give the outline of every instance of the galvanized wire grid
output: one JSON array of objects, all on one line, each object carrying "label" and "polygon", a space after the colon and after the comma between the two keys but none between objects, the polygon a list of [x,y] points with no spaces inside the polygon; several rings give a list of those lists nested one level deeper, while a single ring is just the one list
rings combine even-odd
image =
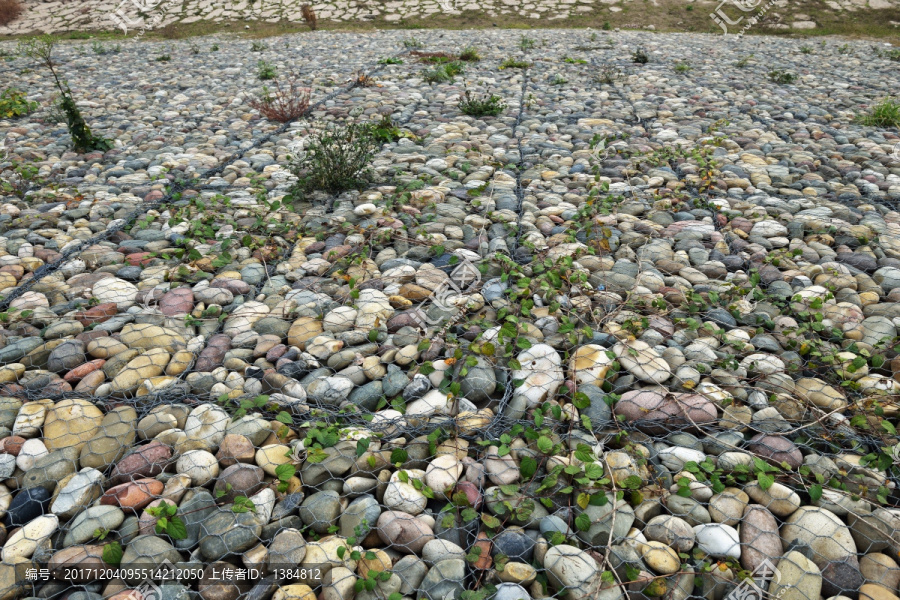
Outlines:
[{"label": "galvanized wire grid", "polygon": [[[261,194],[219,193],[213,179],[226,172],[258,145],[284,159],[290,131],[300,138],[306,125],[269,133],[194,184],[147,206],[117,208],[126,221],[37,268],[21,240],[7,241],[1,274],[12,279],[4,320],[0,406],[3,533],[0,597],[124,597],[130,590],[166,598],[483,599],[664,597],[892,599],[898,591],[895,437],[894,322],[853,303],[846,289],[886,296],[873,269],[825,260],[812,280],[805,275],[805,250],[850,243],[866,210],[897,221],[890,205],[823,199],[831,217],[812,212],[786,223],[775,193],[739,210],[726,204],[723,166],[738,152],[737,127],[704,116],[696,154],[636,153],[612,138],[655,128],[631,90],[643,88],[646,102],[665,102],[665,89],[649,93],[639,74],[608,48],[627,73],[593,109],[557,111],[566,94],[544,84],[546,65],[526,51],[531,67],[501,72],[504,87],[520,94],[492,124],[503,153],[486,154],[482,133],[459,115],[427,139],[457,162],[472,162],[469,176],[414,185],[406,174],[394,180],[387,149],[373,163],[381,184],[315,205],[279,206],[290,180],[274,178]],[[421,65],[410,62],[387,70],[398,81],[387,89],[349,87],[326,97],[348,103],[389,101],[420,86]],[[448,83],[439,105],[418,98],[393,115],[412,134],[451,109],[459,84]],[[673,193],[663,197],[603,174],[625,160],[636,175],[665,164]],[[482,63],[468,66],[469,83],[486,88],[508,47],[491,47]],[[531,146],[533,120],[551,120],[563,135],[558,146]],[[583,167],[561,184],[545,165],[564,155]],[[892,229],[864,242],[879,259],[895,252]],[[690,212],[691,219],[639,222],[633,214]],[[574,65],[572,85],[593,85],[589,68]],[[29,196],[11,202],[24,217],[43,199]],[[117,276],[124,262],[140,270],[135,284]],[[240,213],[210,214],[227,196]],[[599,157],[595,136],[607,139],[613,151]],[[622,123],[602,118],[611,109],[630,116]],[[415,156],[420,174],[437,168]],[[183,577],[152,577],[156,569]]]}]

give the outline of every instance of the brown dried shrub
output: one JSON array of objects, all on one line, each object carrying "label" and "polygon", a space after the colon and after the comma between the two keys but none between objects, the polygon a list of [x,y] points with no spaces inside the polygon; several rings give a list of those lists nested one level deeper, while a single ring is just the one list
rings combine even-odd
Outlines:
[{"label": "brown dried shrub", "polygon": [[0,0],[0,26],[6,26],[10,24],[18,18],[24,10],[19,0]]},{"label": "brown dried shrub", "polygon": [[312,31],[317,29],[317,18],[315,12],[313,8],[310,4],[304,4],[301,8],[303,18]]},{"label": "brown dried shrub", "polygon": [[284,123],[298,118],[304,114],[310,105],[311,88],[301,86],[295,75],[290,75],[285,83],[276,79],[272,82],[275,89],[264,87],[261,95],[248,102],[250,106],[261,113],[266,119]]}]

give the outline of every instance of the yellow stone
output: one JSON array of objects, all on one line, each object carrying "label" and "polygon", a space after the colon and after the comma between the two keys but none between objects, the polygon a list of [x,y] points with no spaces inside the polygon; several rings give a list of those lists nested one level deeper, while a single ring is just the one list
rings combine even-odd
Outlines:
[{"label": "yellow stone", "polygon": [[173,386],[180,380],[176,377],[168,376],[156,376],[148,378],[139,386],[136,392],[136,396],[141,396],[148,395],[151,393],[156,393]]},{"label": "yellow stone", "polygon": [[530,585],[535,579],[537,574],[535,568],[529,564],[517,562],[508,562],[502,571],[498,572],[499,577],[501,581],[520,584],[524,586]]},{"label": "yellow stone", "polygon": [[173,330],[158,326],[147,324],[126,324],[122,329],[120,336],[121,341],[131,348],[139,348],[143,349],[154,348],[163,348],[171,353],[183,348],[186,342],[182,336]]},{"label": "yellow stone", "polygon": [[284,585],[278,589],[273,596],[273,600],[316,600],[316,596],[312,589],[309,586],[300,584]]},{"label": "yellow stone", "polygon": [[359,562],[357,567],[357,571],[359,575],[365,578],[371,572],[382,572],[388,570],[392,567],[392,562],[388,554],[382,550],[376,549],[366,551]]},{"label": "yellow stone", "polygon": [[0,383],[7,383],[16,382],[21,375],[24,374],[26,367],[20,363],[12,363],[0,368]]},{"label": "yellow stone", "polygon": [[194,361],[194,353],[185,350],[175,352],[166,368],[165,374],[171,376],[178,376],[188,369]]},{"label": "yellow stone", "polygon": [[112,381],[110,389],[111,393],[129,392],[135,390],[145,380],[162,374],[170,358],[169,352],[162,348],[153,348],[131,360]]},{"label": "yellow stone", "polygon": [[290,457],[290,447],[280,444],[276,444],[263,447],[258,450],[255,456],[256,464],[264,470],[268,474],[272,476],[276,476],[276,468],[281,465],[289,463],[293,460]]},{"label": "yellow stone", "polygon": [[127,350],[129,348],[120,341],[111,337],[102,337],[90,341],[87,346],[87,351],[92,357],[105,359],[116,355]]},{"label": "yellow stone", "polygon": [[51,408],[47,412],[43,427],[43,442],[49,451],[72,447],[80,449],[99,432],[100,427],[103,417],[103,412],[87,400],[79,399],[66,399],[57,403]]},{"label": "yellow stone", "polygon": [[320,320],[310,317],[301,317],[294,322],[288,332],[287,340],[289,345],[295,346],[303,348],[306,341],[313,339],[323,332],[323,326]]},{"label": "yellow stone", "polygon": [[4,272],[0,272],[0,290],[15,286],[17,285],[17,281],[15,277],[9,273]]}]

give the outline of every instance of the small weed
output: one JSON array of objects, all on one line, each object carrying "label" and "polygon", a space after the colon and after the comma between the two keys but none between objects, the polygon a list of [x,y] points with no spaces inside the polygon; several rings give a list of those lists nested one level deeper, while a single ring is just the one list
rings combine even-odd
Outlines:
[{"label": "small weed", "polygon": [[157,56],[154,60],[157,62],[167,62],[171,61],[171,55],[167,53],[166,54],[162,54]]},{"label": "small weed", "polygon": [[811,54],[813,49],[809,46],[803,46],[799,49],[802,54]]},{"label": "small weed", "polygon": [[692,68],[690,64],[686,62],[680,62],[675,64],[674,69],[677,73],[683,74],[689,72]]},{"label": "small weed", "polygon": [[218,45],[219,44],[213,44],[210,49],[210,51],[215,52],[219,51],[220,49]]},{"label": "small weed", "polygon": [[193,41],[190,41],[188,45],[188,49],[192,54],[196,55],[200,54],[200,46]]},{"label": "small weed", "polygon": [[649,58],[645,51],[640,47],[633,52],[632,57],[632,62],[639,64],[646,64],[649,62]]},{"label": "small weed", "polygon": [[896,127],[900,126],[900,103],[896,102],[891,98],[886,98],[872,107],[868,114],[857,116],[856,121],[862,125],[880,127]]},{"label": "small weed", "polygon": [[523,35],[520,39],[519,46],[521,50],[526,51],[534,48],[537,42],[533,39]]},{"label": "small weed", "polygon": [[267,44],[260,42],[252,42],[250,50],[254,52],[261,52],[267,50],[268,48]]},{"label": "small weed", "polygon": [[797,79],[797,75],[793,73],[783,70],[777,69],[769,72],[768,76],[770,80],[778,84],[789,84],[795,82]]},{"label": "small weed", "polygon": [[693,4],[689,4],[686,8],[687,13],[688,12],[692,12],[694,10],[694,6]]},{"label": "small weed", "polygon": [[396,65],[403,64],[403,60],[397,57],[384,57],[379,60],[377,64],[384,65]]},{"label": "small weed", "polygon": [[345,126],[337,125],[327,125],[313,130],[310,135],[306,151],[289,165],[291,170],[299,179],[290,191],[292,196],[302,198],[310,191],[319,190],[335,193],[359,187],[368,181],[368,167],[379,145],[372,125],[352,123]]},{"label": "small weed", "polygon": [[609,21],[604,21],[603,25],[602,26],[602,30],[606,31],[610,31],[612,29],[611,25]]},{"label": "small weed", "polygon": [[502,70],[512,68],[516,68],[525,69],[531,66],[531,64],[523,60],[519,60],[509,57],[500,64],[499,69]]},{"label": "small weed", "polygon": [[418,40],[414,36],[406,39],[402,41],[403,46],[407,49],[419,49],[424,47],[424,44]]},{"label": "small weed", "polygon": [[357,71],[355,78],[355,85],[359,87],[367,88],[369,87],[378,86],[377,82],[374,77],[370,76],[361,71]]},{"label": "small weed", "polygon": [[423,63],[434,64],[445,64],[453,61],[455,57],[447,54],[441,53],[422,57],[421,60]]},{"label": "small weed", "polygon": [[594,83],[601,84],[612,85],[622,74],[621,70],[616,66],[605,63],[593,77]]},{"label": "small weed", "polygon": [[471,94],[470,90],[466,90],[464,96],[459,103],[459,107],[462,113],[473,117],[492,116],[497,116],[507,107],[504,101],[498,96],[491,94],[482,95],[477,97]]},{"label": "small weed", "polygon": [[576,59],[567,56],[563,58],[563,62],[570,64],[587,64],[587,61],[583,59]]},{"label": "small weed", "polygon": [[376,140],[380,143],[388,143],[395,142],[404,137],[412,137],[411,134],[402,131],[392,120],[389,115],[384,115],[381,120],[372,126],[372,132]]},{"label": "small weed", "polygon": [[470,62],[476,62],[481,60],[481,56],[476,48],[472,46],[468,46],[462,50],[459,56],[459,61]]},{"label": "small weed", "polygon": [[0,118],[14,118],[27,115],[38,108],[38,103],[33,101],[28,101],[25,93],[15,88],[9,87],[0,94]]},{"label": "small weed", "polygon": [[567,84],[569,80],[567,80],[560,75],[556,73],[549,81],[550,85],[554,85],[558,86]]},{"label": "small weed", "polygon": [[841,45],[837,48],[838,53],[842,55],[847,54],[850,52],[850,48],[849,44],[846,43]]},{"label": "small weed", "polygon": [[259,80],[271,80],[277,78],[277,72],[274,66],[264,60],[260,60],[258,63],[258,69],[257,76]]},{"label": "small weed", "polygon": [[738,68],[744,68],[748,66],[750,59],[755,55],[751,54],[749,56],[743,57],[734,63],[734,66]]},{"label": "small weed", "polygon": [[891,61],[900,62],[900,48],[892,48],[884,53],[883,56]]}]

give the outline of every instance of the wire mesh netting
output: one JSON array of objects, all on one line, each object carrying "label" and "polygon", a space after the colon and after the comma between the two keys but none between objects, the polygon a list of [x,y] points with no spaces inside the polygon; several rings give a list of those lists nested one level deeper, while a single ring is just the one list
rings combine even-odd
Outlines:
[{"label": "wire mesh netting", "polygon": [[[2,200],[0,422],[1,597],[325,600],[635,598],[896,600],[900,583],[896,475],[898,251],[897,169],[884,136],[833,129],[829,117],[885,90],[829,88],[812,76],[793,90],[824,115],[803,125],[733,100],[734,79],[688,99],[668,64],[677,53],[660,43],[648,65],[634,65],[635,33],[577,34],[578,51],[546,34],[486,33],[458,79],[443,66],[469,44],[465,34],[448,32],[435,52],[400,52],[377,66],[366,43],[351,44],[311,78],[312,107],[282,127],[261,121],[248,107],[206,98],[196,118],[224,120],[216,140],[182,137],[179,148],[141,146],[143,137],[172,133],[147,120],[115,152],[59,174],[49,158],[24,172],[28,137],[8,136]],[[292,194],[305,171],[288,169],[323,129],[385,117],[393,126],[371,162],[370,183],[357,192]],[[501,96],[506,105],[498,116],[465,117],[457,106],[464,89]],[[765,57],[765,43],[743,39],[734,47],[698,40],[709,67],[750,50]],[[762,57],[748,69],[773,103],[781,96]],[[829,154],[846,135],[869,153],[856,164]],[[187,88],[182,98],[159,95],[159,110],[176,112],[204,92]],[[894,182],[854,195],[843,177],[863,188],[862,168]],[[378,36],[381,45],[402,50],[399,32]],[[317,50],[311,35],[292,47],[299,54]],[[199,58],[183,76],[205,77]]]}]

